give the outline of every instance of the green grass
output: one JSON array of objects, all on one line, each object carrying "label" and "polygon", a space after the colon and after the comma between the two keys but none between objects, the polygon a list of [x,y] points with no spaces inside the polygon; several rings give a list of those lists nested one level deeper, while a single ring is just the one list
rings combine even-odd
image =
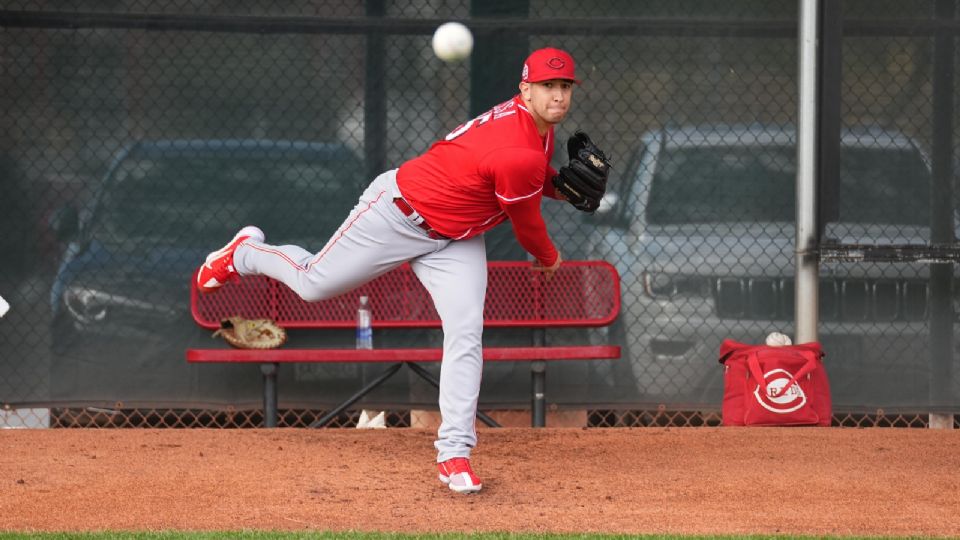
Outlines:
[{"label": "green grass", "polygon": [[762,540],[766,539],[779,540],[841,540],[889,540],[909,537],[870,537],[771,535],[731,536],[628,535],[580,534],[531,534],[509,533],[479,533],[473,534],[459,533],[425,534],[340,532],[264,532],[258,531],[236,532],[107,532],[85,533],[0,533],[0,540],[26,539],[47,540],[218,540],[248,539],[253,540],[410,540],[452,540],[466,537],[481,540],[611,540],[630,539],[653,540],[705,540],[709,539],[728,540]]}]

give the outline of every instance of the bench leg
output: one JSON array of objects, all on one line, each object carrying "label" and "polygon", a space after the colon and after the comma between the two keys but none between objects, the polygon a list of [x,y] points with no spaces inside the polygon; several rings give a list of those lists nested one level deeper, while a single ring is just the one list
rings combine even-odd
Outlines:
[{"label": "bench leg", "polygon": [[532,427],[545,427],[545,376],[546,362],[542,360],[531,362],[532,405]]},{"label": "bench leg", "polygon": [[260,369],[263,376],[263,386],[264,392],[263,396],[264,414],[264,426],[268,428],[277,428],[278,420],[277,393],[277,378],[278,364],[274,363],[266,363],[260,365]]},{"label": "bench leg", "polygon": [[323,427],[354,403],[392,376],[404,365],[400,362],[391,366],[372,381],[359,390],[353,395],[338,406],[311,424],[310,427],[316,428]]},{"label": "bench leg", "polygon": [[[439,390],[439,381],[428,371],[423,368],[423,367],[411,362],[406,362],[407,366],[422,378]],[[489,427],[503,427],[488,415],[478,410],[477,413],[477,417]]]},{"label": "bench leg", "polygon": [[[531,423],[532,427],[545,427],[545,375],[546,365],[545,361],[540,360],[531,362]],[[543,328],[533,329],[532,340],[532,346],[539,347],[545,346],[546,342],[546,329]]]}]

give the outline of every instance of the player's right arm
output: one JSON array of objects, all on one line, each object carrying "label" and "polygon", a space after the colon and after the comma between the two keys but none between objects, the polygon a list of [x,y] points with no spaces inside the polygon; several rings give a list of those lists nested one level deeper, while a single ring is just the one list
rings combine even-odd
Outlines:
[{"label": "player's right arm", "polygon": [[537,196],[508,204],[500,203],[509,218],[516,237],[521,246],[536,259],[541,267],[550,268],[559,265],[560,256],[548,234],[545,222],[540,211],[541,196]]},{"label": "player's right arm", "polygon": [[510,220],[516,237],[521,246],[545,267],[551,267],[558,263],[559,254],[548,234],[540,209],[544,188],[544,178],[549,166],[542,152],[528,148],[501,148],[482,159],[480,163],[481,170],[485,176],[492,179],[496,198],[501,208]]},{"label": "player's right arm", "polygon": [[538,261],[534,261],[533,265],[533,269],[540,272],[544,273],[548,281],[552,277],[554,273],[558,270],[562,262],[562,257],[558,254],[557,259],[553,265],[549,266],[545,266]]}]

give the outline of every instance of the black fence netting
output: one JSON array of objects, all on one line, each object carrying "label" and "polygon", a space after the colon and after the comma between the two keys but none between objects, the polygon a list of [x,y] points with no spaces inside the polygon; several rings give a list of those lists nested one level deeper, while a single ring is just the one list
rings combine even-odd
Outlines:
[{"label": "black fence netting", "polygon": [[[565,259],[605,259],[622,273],[622,314],[612,327],[583,333],[548,330],[547,344],[589,341],[622,345],[622,360],[552,363],[546,377],[550,403],[562,409],[590,409],[590,425],[709,424],[717,418],[723,390],[723,369],[716,359],[723,338],[760,343],[769,332],[794,333],[799,7],[795,1],[427,1],[57,2],[12,0],[0,9],[0,294],[12,307],[0,321],[0,401],[7,411],[23,408],[56,425],[242,425],[260,422],[261,374],[258,366],[188,365],[183,352],[191,346],[211,346],[210,333],[194,325],[189,310],[189,277],[208,252],[220,246],[246,223],[258,224],[273,242],[320,250],[375,175],[417,155],[460,123],[515,95],[524,57],[533,49],[555,45],[573,53],[580,79],[571,112],[557,130],[556,168],[566,158],[563,141],[583,128],[613,158],[609,193],[597,214],[583,215],[565,203],[544,202],[548,226]],[[821,240],[839,245],[955,246],[957,8],[954,1],[876,2],[824,2],[819,120],[827,136],[820,141]],[[859,425],[878,410],[895,411],[893,426],[913,413],[952,412],[959,407],[955,265],[908,255],[888,261],[837,259],[820,262],[819,329],[839,422]],[[353,364],[281,366],[279,377],[281,421],[295,426],[343,400],[382,368]],[[481,409],[529,408],[530,365],[499,363],[484,367]],[[403,371],[357,405],[396,411],[394,423],[409,423],[409,410],[436,408],[436,390]],[[470,60],[445,64],[431,51],[431,33],[447,20],[463,21],[475,34]],[[507,225],[486,235],[490,260],[527,258]],[[438,347],[439,332],[381,332],[377,344]],[[327,344],[353,343],[352,331],[335,331]],[[517,339],[514,333],[487,331],[485,343]]]}]

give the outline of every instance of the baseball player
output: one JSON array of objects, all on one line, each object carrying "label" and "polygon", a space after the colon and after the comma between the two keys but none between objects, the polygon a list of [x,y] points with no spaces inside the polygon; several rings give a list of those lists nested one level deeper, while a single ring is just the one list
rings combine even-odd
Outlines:
[{"label": "baseball player", "polygon": [[594,211],[605,189],[610,164],[584,133],[579,132],[568,141],[571,163],[557,171],[549,166],[554,147],[554,128],[568,113],[577,81],[574,60],[565,50],[546,48],[534,51],[524,63],[518,95],[454,129],[422,155],[378,176],[362,194],[358,203],[326,245],[317,254],[293,245],[276,246],[265,243],[265,235],[258,227],[246,226],[223,248],[210,254],[198,272],[198,288],[204,292],[214,291],[236,275],[266,275],[284,283],[309,302],[338,296],[407,262],[433,298],[444,332],[439,398],[442,420],[435,443],[440,481],[458,493],[478,492],[483,485],[470,466],[470,454],[477,441],[475,421],[482,370],[481,340],[487,273],[484,232],[509,219],[518,241],[534,258],[532,269],[552,277],[563,261],[549,235],[540,210],[542,196],[568,201],[582,211]]}]

